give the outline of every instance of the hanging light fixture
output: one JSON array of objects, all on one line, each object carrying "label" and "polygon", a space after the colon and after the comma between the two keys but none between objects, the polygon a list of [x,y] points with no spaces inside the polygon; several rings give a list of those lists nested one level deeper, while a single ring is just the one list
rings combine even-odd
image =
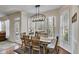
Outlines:
[{"label": "hanging light fixture", "polygon": [[31,17],[32,21],[35,22],[44,21],[46,18],[46,16],[42,14],[39,13],[39,9],[40,5],[36,5],[35,7],[37,11],[35,12],[37,13],[32,16]]}]

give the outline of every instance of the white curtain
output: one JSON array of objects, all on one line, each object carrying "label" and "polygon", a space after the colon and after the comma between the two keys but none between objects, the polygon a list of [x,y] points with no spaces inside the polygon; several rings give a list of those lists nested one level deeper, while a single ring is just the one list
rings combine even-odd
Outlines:
[{"label": "white curtain", "polygon": [[9,26],[10,28],[10,21],[8,20],[5,21],[5,26],[6,34],[6,38],[8,38],[10,33],[9,30],[10,32],[9,28],[10,30]]}]

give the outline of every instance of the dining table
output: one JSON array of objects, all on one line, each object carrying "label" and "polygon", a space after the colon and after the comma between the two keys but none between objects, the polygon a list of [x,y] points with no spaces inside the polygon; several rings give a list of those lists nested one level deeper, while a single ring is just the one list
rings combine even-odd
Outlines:
[{"label": "dining table", "polygon": [[[42,48],[42,53],[45,54],[47,53],[47,50],[46,51],[47,47],[51,42],[53,40],[53,37],[44,37],[42,36],[40,37],[40,44]],[[32,44],[31,40],[33,36],[30,35],[29,40],[30,40],[30,50],[29,50],[31,54],[32,47],[31,47],[32,45],[31,44]],[[21,53],[21,51],[24,51],[22,49],[16,50],[16,51],[19,51]],[[21,50],[21,51],[19,51],[19,50]],[[23,53],[24,53],[24,52]]]},{"label": "dining table", "polygon": [[53,39],[53,37],[40,37],[40,41],[42,46],[43,46],[43,52],[45,55],[47,48],[47,47],[51,42]]},{"label": "dining table", "polygon": [[[43,48],[43,54],[47,53],[46,52],[46,49],[49,44],[50,44],[53,39],[53,37],[40,37],[40,44]],[[30,39],[34,36],[30,36],[29,39],[32,40]]]}]

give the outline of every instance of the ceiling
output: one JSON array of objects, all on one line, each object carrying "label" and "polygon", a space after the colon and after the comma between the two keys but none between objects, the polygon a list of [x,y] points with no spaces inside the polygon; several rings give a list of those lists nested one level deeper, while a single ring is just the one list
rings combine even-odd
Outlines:
[{"label": "ceiling", "polygon": [[[35,5],[0,5],[0,16],[10,13],[18,11],[23,11],[28,13],[32,13],[32,14],[36,13],[36,10]],[[57,8],[60,8],[62,6],[58,5],[41,5],[40,8],[40,12],[45,12],[49,10],[53,10]]]}]

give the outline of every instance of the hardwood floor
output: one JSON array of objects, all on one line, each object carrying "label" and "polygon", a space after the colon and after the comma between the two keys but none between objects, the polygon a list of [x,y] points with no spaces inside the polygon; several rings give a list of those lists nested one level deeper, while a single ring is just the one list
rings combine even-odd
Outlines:
[{"label": "hardwood floor", "polygon": [[[19,54],[32,54],[28,52],[30,51],[27,49],[27,48],[23,50],[20,48],[14,51]],[[66,51],[66,50],[59,46],[58,47],[59,53],[57,54],[70,54],[70,52]],[[37,51],[34,51],[33,55],[34,54],[39,54]],[[55,54],[53,53],[47,53],[50,54]],[[40,54],[42,54],[42,50],[41,53]]]},{"label": "hardwood floor", "polygon": [[59,53],[60,54],[71,54],[71,53],[59,46],[58,45]]}]

